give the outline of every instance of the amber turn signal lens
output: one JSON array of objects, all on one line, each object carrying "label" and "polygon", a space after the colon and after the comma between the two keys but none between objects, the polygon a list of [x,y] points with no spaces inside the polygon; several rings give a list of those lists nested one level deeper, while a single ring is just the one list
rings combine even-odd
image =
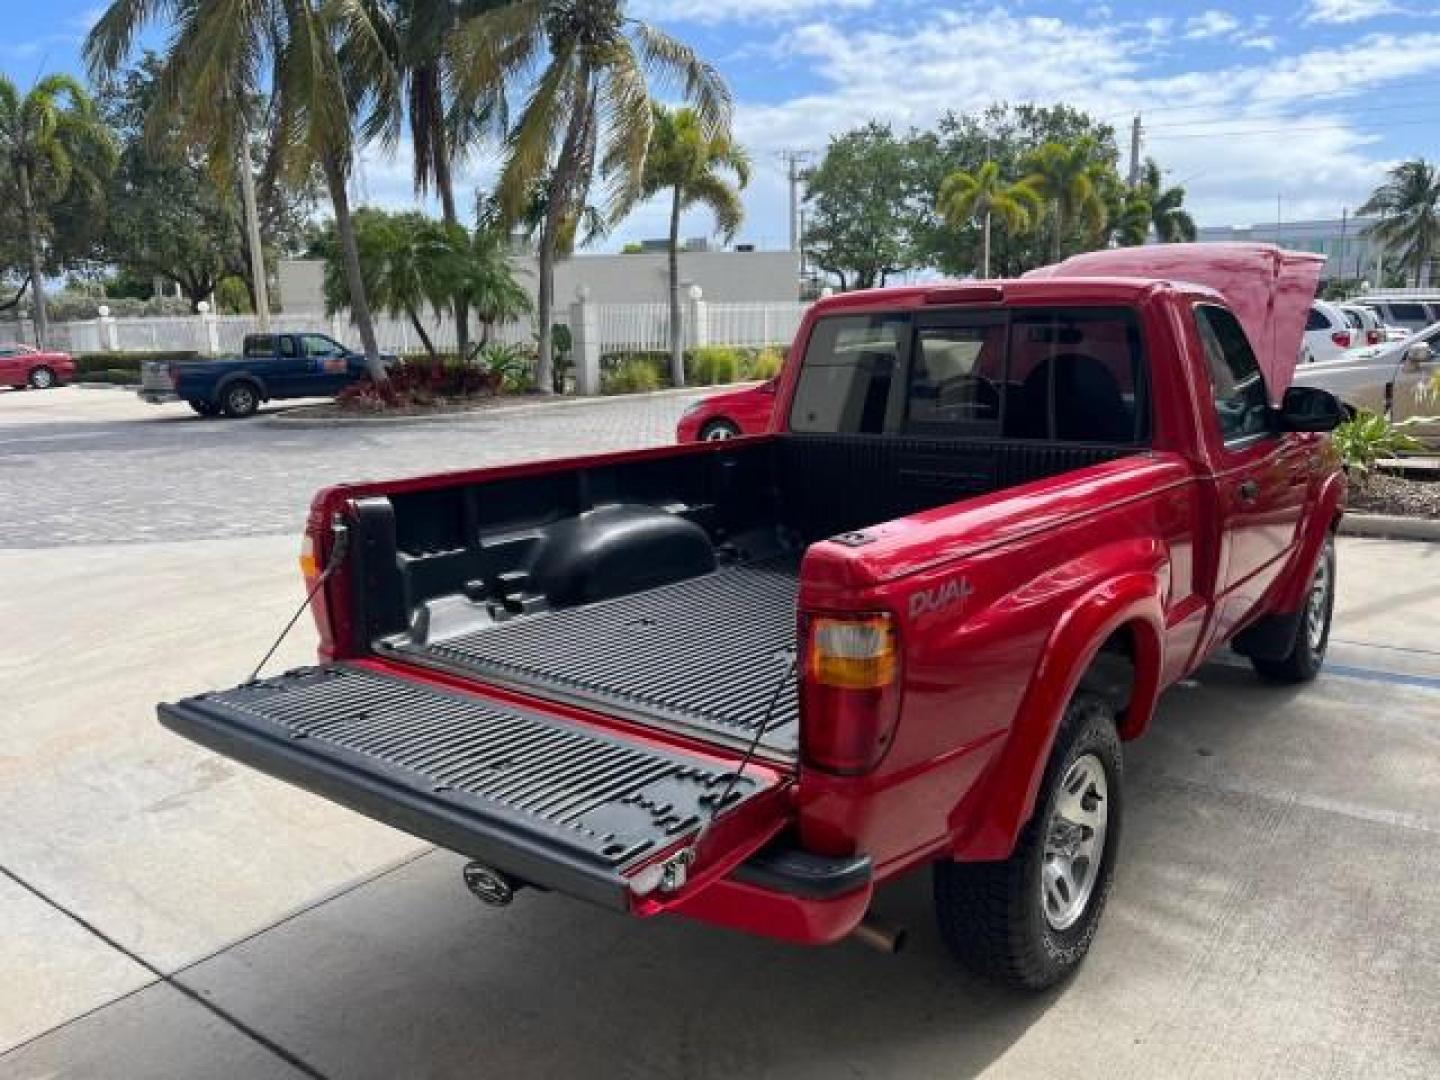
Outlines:
[{"label": "amber turn signal lens", "polygon": [[312,582],[320,575],[320,568],[315,555],[313,539],[307,534],[303,539],[299,562],[303,578],[308,583]]},{"label": "amber turn signal lens", "polygon": [[889,615],[873,615],[856,618],[815,617],[811,627],[808,663],[810,677],[819,684],[844,689],[868,689],[888,686],[896,679],[898,650],[892,621]]}]

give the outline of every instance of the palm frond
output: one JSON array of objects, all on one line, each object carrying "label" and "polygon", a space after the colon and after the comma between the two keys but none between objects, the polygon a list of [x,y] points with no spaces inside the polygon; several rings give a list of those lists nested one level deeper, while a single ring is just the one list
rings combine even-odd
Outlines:
[{"label": "palm frond", "polygon": [[695,108],[707,137],[720,133],[727,134],[730,130],[733,107],[729,88],[718,71],[687,45],[665,33],[642,22],[635,21],[629,24],[638,45],[639,56],[646,70],[662,88],[669,87],[678,90],[683,99]]}]

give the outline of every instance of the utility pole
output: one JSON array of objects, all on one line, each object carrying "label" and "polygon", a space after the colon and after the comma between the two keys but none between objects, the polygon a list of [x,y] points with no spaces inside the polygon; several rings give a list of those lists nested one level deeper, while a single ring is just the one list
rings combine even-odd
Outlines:
[{"label": "utility pole", "polygon": [[1339,267],[1338,281],[1343,285],[1347,251],[1346,243],[1347,239],[1348,207],[1342,207],[1342,219],[1340,236]]},{"label": "utility pole", "polygon": [[789,190],[789,249],[796,252],[800,251],[799,212],[800,199],[799,190],[802,177],[801,172],[801,165],[812,157],[810,151],[798,150],[784,150],[779,153],[780,158],[786,165]]},{"label": "utility pole", "polygon": [[1140,160],[1142,133],[1142,117],[1137,113],[1133,119],[1131,135],[1130,162],[1128,184],[1132,190],[1138,187],[1140,180]]},{"label": "utility pole", "polygon": [[239,168],[243,208],[246,224],[258,330],[267,333],[270,328],[270,314],[268,296],[268,288],[249,144],[248,126],[242,125]]}]

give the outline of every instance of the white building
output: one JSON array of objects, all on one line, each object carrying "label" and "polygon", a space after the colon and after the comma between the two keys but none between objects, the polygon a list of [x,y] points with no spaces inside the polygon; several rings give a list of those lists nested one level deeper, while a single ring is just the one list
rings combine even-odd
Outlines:
[{"label": "white building", "polygon": [[1223,242],[1227,241],[1273,243],[1284,248],[1323,254],[1328,258],[1322,271],[1322,280],[1370,280],[1377,284],[1383,280],[1380,263],[1383,252],[1381,246],[1365,234],[1375,219],[1351,217],[1304,221],[1258,223],[1248,226],[1214,226],[1197,228],[1198,242]]},{"label": "white building", "polygon": [[[792,302],[799,300],[799,256],[795,251],[682,251],[678,257],[683,295],[692,285],[699,285],[706,300],[713,303]],[[557,264],[555,271],[556,305],[568,306],[582,286],[588,289],[588,298],[595,303],[637,303],[665,301],[668,296],[668,265],[665,253],[646,252],[631,254],[580,254]],[[287,314],[318,314],[324,311],[323,264],[316,260],[281,260],[277,266],[278,303]],[[513,257],[518,279],[534,296],[538,280],[535,256],[526,254]]]}]

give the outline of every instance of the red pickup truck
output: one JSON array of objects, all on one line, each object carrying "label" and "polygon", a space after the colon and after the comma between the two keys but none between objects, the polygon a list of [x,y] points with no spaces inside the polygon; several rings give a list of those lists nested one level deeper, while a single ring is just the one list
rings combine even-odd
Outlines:
[{"label": "red pickup truck", "polygon": [[320,665],[159,707],[165,725],[222,753],[468,857],[465,881],[481,899],[502,904],[530,884],[643,917],[672,914],[797,942],[897,942],[868,911],[878,883],[929,866],[942,937],[964,963],[1011,984],[1037,989],[1065,976],[1086,953],[1112,881],[1123,808],[1122,743],[1144,735],[1160,693],[1228,643],[1270,680],[1313,678],[1326,651],[1344,480],[1328,435],[1341,413],[1330,394],[1287,387],[1320,264],[1314,257],[1255,246],[1158,247],[1084,255],[1025,280],[865,291],[821,301],[806,316],[777,389],[778,430],[758,437],[331,488],[315,497],[301,556],[322,639]]}]

